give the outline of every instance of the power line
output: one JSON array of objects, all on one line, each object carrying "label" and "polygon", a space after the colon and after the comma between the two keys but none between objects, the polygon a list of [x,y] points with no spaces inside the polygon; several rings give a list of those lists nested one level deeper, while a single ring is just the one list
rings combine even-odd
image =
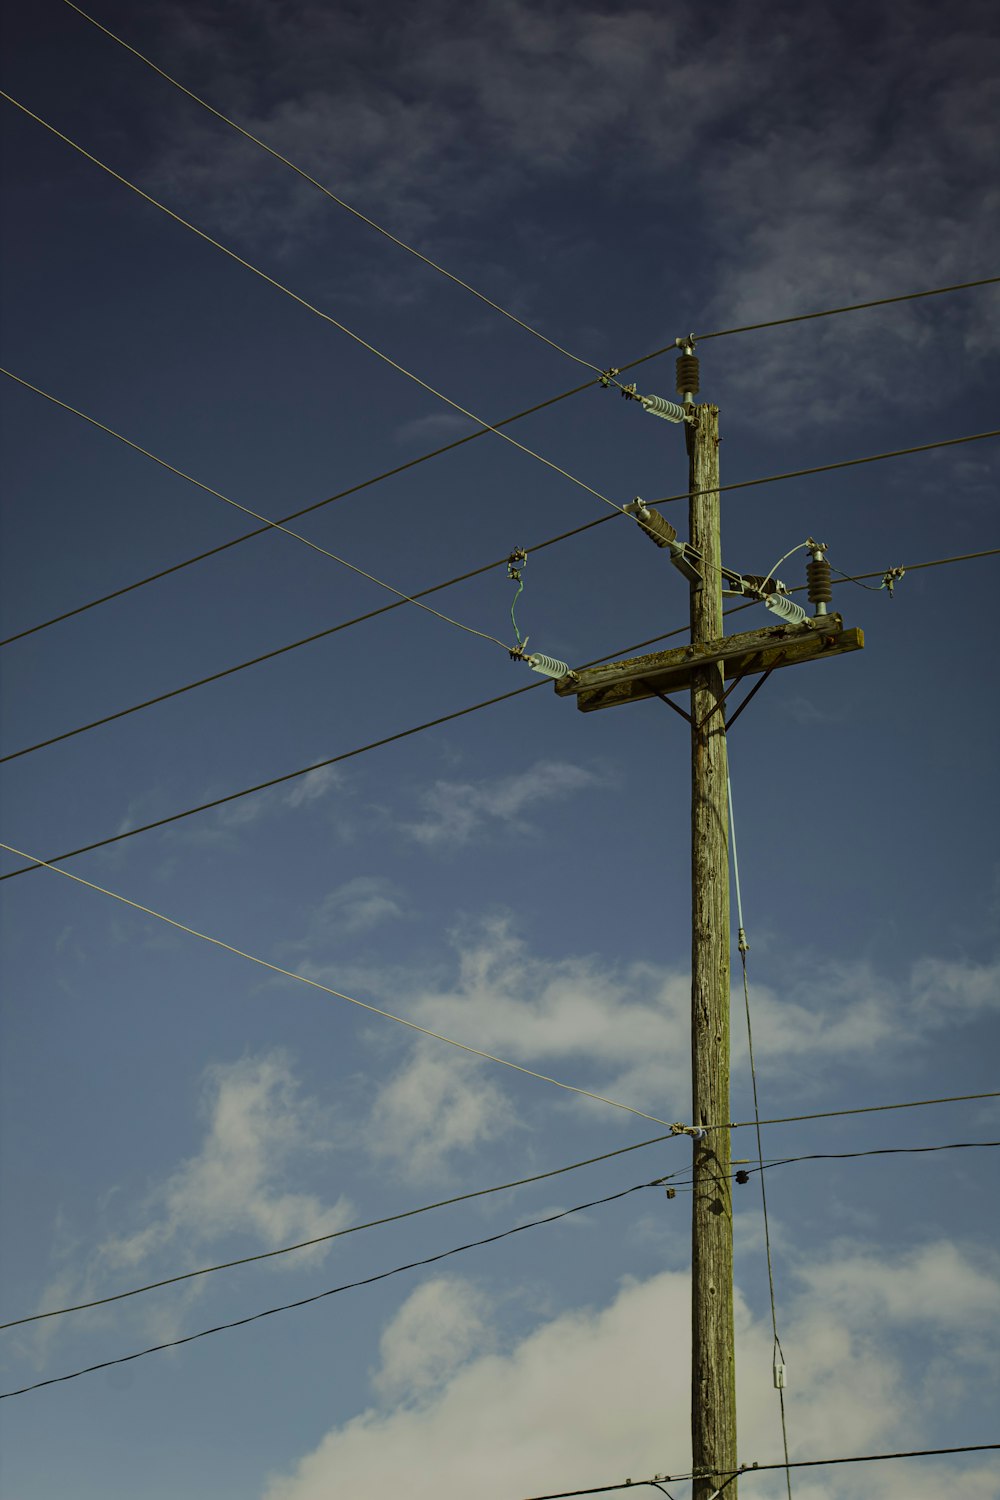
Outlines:
[{"label": "power line", "polygon": [[[196,1278],[289,1254],[353,1234],[400,1221],[439,1209],[545,1180],[657,1144],[680,1139],[682,1132],[673,1132],[652,1138],[555,1169],[494,1186],[475,1190],[289,1245],[185,1272],[92,1300],[17,1318],[0,1323],[0,1331],[81,1311],[89,1310]],[[820,1153],[763,1160],[760,1166],[748,1168],[750,1173],[769,1170],[773,1167],[813,1160],[834,1160],[894,1154],[915,1154],[973,1148],[1000,1147],[1000,1141],[973,1141],[942,1144],[928,1147],[874,1148],[858,1152]],[[682,1168],[655,1180],[657,1186],[676,1182],[687,1168]],[[690,1180],[684,1179],[677,1185],[681,1189],[690,1186]]]},{"label": "power line", "polygon": [[[53,865],[159,828],[282,784],[495,705],[547,685],[540,680],[408,728],[231,793],[221,796],[50,857],[47,863]],[[393,604],[247,661],[236,666],[208,676],[72,731],[3,758],[9,759],[108,722],[259,663],[398,606]],[[907,565],[907,572],[998,555],[1000,547],[979,552]],[[602,661],[636,652],[683,633],[687,627],[678,628],[620,649],[597,661]],[[31,863],[0,875],[0,882],[22,875],[41,866]],[[744,602],[723,612],[727,616],[754,606]],[[881,573],[873,572],[862,577],[878,577]]]},{"label": "power line", "polygon": [[[761,1125],[795,1123],[819,1119],[839,1118],[854,1115],[905,1109],[957,1102],[1000,1098],[1000,1090],[960,1095],[851,1108],[767,1119],[759,1121]],[[730,1123],[726,1125],[708,1125],[705,1129],[737,1129],[753,1126],[758,1122],[751,1120]]]},{"label": "power line", "polygon": [[[350,204],[290,159],[205,100],[133,46],[70,0],[64,0],[69,8],[148,67],[161,78],[213,116],[292,171],[354,217],[545,344],[574,362],[601,375],[607,373],[600,366],[573,353],[520,318]],[[702,341],[941,295],[1000,282],[1000,277],[992,276],[936,288],[900,294],[803,314],[797,314],[748,325],[698,334],[697,341]]]},{"label": "power line", "polygon": [[[480,427],[475,431],[295,511],[278,519],[281,525],[354,494],[484,436],[498,428],[511,424],[592,387],[598,382],[590,381],[490,425]],[[269,531],[271,526],[261,526],[197,554],[0,640],[0,647],[5,646],[189,567]],[[0,368],[0,372],[56,405],[77,416],[167,468],[172,473],[214,493],[208,486],[132,442],[121,434],[7,369]],[[632,363],[636,365],[655,356],[647,355]],[[626,364],[622,370],[634,367]]]},{"label": "power line", "polygon": [[494,1243],[530,1229],[552,1223],[574,1214],[624,1198],[634,1193],[661,1185],[658,1180],[639,1184],[618,1192],[453,1248],[350,1283],[342,1284],[319,1293],[292,1301],[173,1340],[137,1351],[131,1354],[100,1362],[67,1374],[35,1382],[22,1388],[0,1393],[1,1400],[76,1378],[185,1344],[284,1312],[320,1301],[348,1290],[370,1285],[406,1271],[430,1265],[460,1253]]},{"label": "power line", "polygon": [[[505,563],[507,558],[496,559],[436,584],[409,594],[405,594],[349,563],[344,563],[349,569],[360,573],[365,577],[371,579],[390,591],[399,595],[397,601],[390,605],[366,612],[349,620],[309,635],[294,642],[254,657],[244,662],[197,679],[176,689],[169,690],[161,694],[155,695],[125,709],[106,715],[77,727],[15,751],[0,757],[0,764],[46,747],[116,720],[196,688],[221,679],[249,667],[260,664],[279,655],[303,645],[310,644],[340,631],[374,618],[406,603],[412,603],[421,608],[428,608],[419,601],[429,595],[488,572]],[[606,518],[602,517],[535,544],[526,550],[530,552],[536,552],[566,540],[602,522]],[[795,471],[791,473],[766,476],[752,480],[737,482],[723,488],[730,489],[744,488],[793,477],[800,477],[804,473],[814,473],[824,471],[819,469],[804,471]],[[915,571],[920,568],[993,555],[1000,549],[986,549],[988,550],[948,559],[939,559],[929,563],[923,563],[910,565],[909,571]],[[76,610],[61,614],[48,621],[0,641],[1,646],[61,620],[92,606],[85,605]],[[437,611],[428,611],[441,619],[473,634],[482,636],[508,650],[497,638],[464,625]],[[222,499],[227,499],[221,493],[167,464],[166,466],[172,471]],[[857,460],[848,460],[845,464],[866,463],[882,457],[899,457],[899,453],[883,455],[873,455]],[[136,583],[92,603],[103,602],[140,585]],[[686,493],[663,498],[655,503],[660,505],[687,497]],[[53,397],[46,397],[78,415],[86,416]],[[165,462],[143,448],[136,449],[159,463]],[[117,438],[121,436],[97,422],[96,425]],[[975,440],[975,438],[958,440],[944,440],[943,446],[959,441]],[[845,466],[842,464],[823,466],[824,469]],[[283,523],[273,523],[277,529],[284,529]],[[859,578],[850,577],[845,581],[860,582]],[[334,554],[327,553],[337,561],[345,562]],[[164,576],[164,572],[152,575],[153,579]],[[138,447],[127,439],[122,438],[129,446]],[[876,573],[860,576],[865,577],[883,576]],[[175,569],[182,567],[187,564],[178,564]],[[223,547],[236,544],[227,542]],[[259,531],[247,535],[258,535]],[[907,452],[924,450],[903,450]],[[43,396],[48,393],[39,391]],[[89,422],[94,419],[85,417]],[[31,389],[39,390],[32,385]],[[320,552],[326,550],[319,547]],[[212,549],[217,551],[223,548]],[[201,556],[212,555],[208,553]]]},{"label": "power line", "polygon": [[[792,1461],[788,1467],[803,1467],[859,1463],[929,1456],[939,1456],[999,1450],[1000,1443],[985,1444],[838,1457],[825,1459]],[[627,1479],[618,1483],[530,1497],[529,1500],[572,1500],[576,1497],[607,1493],[637,1486],[656,1486],[657,1478],[646,1480]],[[785,1464],[765,1464],[751,1463],[731,1472],[730,1479],[749,1476],[755,1473],[786,1468]],[[681,1474],[657,1476],[667,1482],[682,1482],[696,1477],[690,1471]]]},{"label": "power line", "polygon": [[838,1160],[890,1155],[932,1153],[965,1149],[1000,1148],[1000,1141],[967,1141],[915,1147],[871,1148],[859,1151],[826,1153],[812,1153],[783,1158],[761,1160],[759,1165],[748,1169],[750,1173],[763,1172],[782,1165],[817,1160]]},{"label": "power line", "polygon": [[86,21],[130,53],[168,83],[219,120],[288,168],[354,217],[512,322],[548,346],[576,363],[601,375],[601,366],[574,354],[469,284],[353,206],[291,160],[209,103],[167,72],[129,43],[91,16],[71,0],[65,0],[66,4]]},{"label": "power line", "polygon": [[[267,970],[345,1001],[370,1013],[395,1022],[424,1036],[444,1042],[479,1058],[491,1061],[565,1090],[606,1104],[661,1125],[669,1123],[652,1115],[593,1092],[571,1085],[476,1048],[341,992],[314,979],[284,968],[165,915],[113,891],[42,860],[34,861],[61,876],[156,919],[173,928],[247,960]],[[33,857],[1,841],[0,847],[23,858]]]},{"label": "power line", "polygon": [[494,427],[380,350],[331,315],[325,312],[169,208],[110,167],[5,91],[0,90],[0,97],[5,99],[125,187],[240,265],[324,321],[336,328],[387,365],[454,410],[497,435],[505,442],[581,488],[616,511],[623,509],[617,503],[559,465],[544,457],[501,430]]},{"label": "power line", "polygon": [[471,1191],[426,1205],[346,1228],[294,1244],[182,1273],[121,1292],[82,1303],[10,1320],[0,1324],[0,1331],[25,1324],[91,1309],[195,1278],[284,1255],[370,1229],[485,1196],[532,1184],[656,1144],[679,1139],[675,1132],[663,1135],[555,1169],[494,1186]]},{"label": "power line", "polygon": [[[496,429],[485,425],[480,430],[312,504],[173,565],[0,639],[0,648],[172,574],[273,529],[284,529],[285,523],[373,485]],[[727,492],[884,460],[980,440],[1000,435],[998,430],[847,460],[730,483],[719,489]],[[0,372],[70,413],[77,416],[178,476],[224,501],[228,497],[59,398],[6,369],[0,368]],[[624,512],[616,505],[612,513],[584,523],[528,548],[528,552],[541,550],[587,531]],[[444,583],[403,596],[400,602],[415,602],[430,593],[468,579],[503,564],[505,557],[464,573]],[[507,425],[587,388],[591,382],[516,414],[495,426]],[[690,498],[686,490],[646,503],[658,506]],[[656,356],[657,351],[621,368],[630,368]],[[322,636],[324,631],[306,638],[303,644]],[[366,619],[385,611],[375,611],[359,618]]]},{"label": "power line", "polygon": [[807,313],[795,315],[694,335],[697,342],[829,317],[842,314],[941,295],[962,290],[1000,283],[1000,276],[992,276],[936,288],[880,298]]},{"label": "power line", "polygon": [[489,641],[507,650],[505,643],[492,635],[468,626],[422,603],[415,597],[404,592],[298,532],[290,530],[282,521],[274,521],[188,474],[100,422],[61,400],[4,370],[2,372],[74,415],[80,417],[139,453],[242,513],[264,522],[263,531],[276,530],[395,595],[400,603],[409,603],[466,632]]}]

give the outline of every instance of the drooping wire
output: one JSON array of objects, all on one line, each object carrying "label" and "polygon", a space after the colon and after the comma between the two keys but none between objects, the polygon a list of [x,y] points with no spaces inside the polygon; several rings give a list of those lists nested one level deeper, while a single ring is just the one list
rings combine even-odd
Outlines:
[{"label": "drooping wire", "polygon": [[[83,412],[15,376],[11,377],[71,413],[83,419],[174,474],[244,514],[264,523],[260,531],[274,530],[290,537],[396,596],[399,602],[412,604],[439,619],[475,636],[485,639],[505,649],[503,642],[490,634],[466,625],[422,603],[416,595],[410,595],[285,525],[283,521],[271,519],[188,474]],[[28,631],[7,639],[4,644],[32,631]],[[9,371],[4,370],[0,373],[11,375]]]},{"label": "drooping wire", "polygon": [[616,511],[623,510],[616,502],[568,471],[487,422],[469,409],[452,399],[333,317],[174,211],[106,164],[11,95],[0,89],[0,96],[132,192],[207,243],[339,331],[387,365],[451,408],[480,426],[494,433],[505,442],[568,480]]},{"label": "drooping wire", "polygon": [[524,572],[528,555],[524,549],[518,548],[507,559],[508,578],[518,584],[510,606],[510,615],[518,650],[523,653],[527,643],[527,638],[522,638],[516,619],[515,609],[517,602],[524,588]]},{"label": "drooping wire", "polygon": [[92,1309],[195,1278],[292,1253],[350,1235],[483,1197],[530,1185],[657,1144],[679,1139],[678,1135],[672,1132],[564,1166],[505,1183],[464,1193],[442,1200],[364,1223],[349,1226],[308,1240],[170,1276],[154,1282],[86,1302],[30,1315],[0,1323],[0,1332],[10,1328]]},{"label": "drooping wire", "polygon": [[785,1460],[785,1474],[788,1500],[792,1500],[792,1485],[788,1465],[789,1453],[783,1379],[785,1359],[778,1330],[773,1265],[767,1204],[758,1094],[753,1043],[747,968],[747,954],[749,946],[746,937],[742,906],[734,809],[730,774],[727,767],[727,789],[732,852],[738,919],[738,950],[740,954],[754,1114],[757,1151],[760,1174],[761,1198],[773,1339],[773,1354],[776,1384],[779,1359],[782,1370],[782,1383],[778,1385],[782,1437]]},{"label": "drooping wire", "polygon": [[63,0],[69,7],[89,23],[138,59],[160,77],[219,120],[288,168],[354,217],[518,326],[543,343],[574,362],[604,377],[609,384],[620,385],[610,370],[603,372],[600,366],[571,352],[469,284],[350,204],[288,158],[206,101],[122,38],[91,16],[71,0]]},{"label": "drooping wire", "polygon": [[[614,1100],[563,1082],[459,1041],[339,991],[303,974],[284,968],[192,927],[120,894],[61,868],[51,862],[35,859],[36,864],[185,933],[281,976],[309,986],[385,1019],[390,1020],[424,1036],[446,1043],[474,1056],[496,1063],[578,1095],[584,1096],[661,1125],[669,1125],[667,1121]],[[0,847],[27,860],[35,857],[0,840]]]},{"label": "drooping wire", "polygon": [[[315,760],[297,769],[120,832],[50,857],[48,863],[55,864],[142,834],[277,786],[495,705],[547,685],[541,680],[509,691],[321,760]],[[314,635],[164,694],[6,757],[8,759],[108,722],[261,662],[389,609],[402,606],[391,604],[345,624]],[[630,655],[686,632],[687,627],[680,628],[637,642],[582,665],[592,666],[617,657]],[[908,565],[910,571],[974,560],[1000,554],[1000,547],[977,552]],[[40,867],[35,863],[0,874],[0,881],[18,877]],[[754,606],[751,601],[731,606],[723,614],[728,616]],[[789,593],[803,591],[798,587]]]},{"label": "drooping wire", "polygon": [[406,1271],[427,1266],[472,1249],[495,1243],[527,1230],[553,1223],[575,1214],[622,1199],[634,1193],[661,1186],[662,1178],[651,1182],[644,1182],[610,1195],[508,1229],[352,1282],[344,1284],[185,1336],[58,1376],[35,1382],[20,1388],[0,1393],[0,1399],[6,1399],[73,1379],[189,1343],[332,1297],[346,1291],[374,1284]]},{"label": "drooping wire", "polygon": [[[277,519],[277,527],[398,474],[589,388],[597,382],[588,382],[492,425],[482,425],[477,431]],[[173,565],[0,639],[0,648],[187,568],[272,529],[271,522]],[[809,468],[779,473],[720,486],[719,493],[816,474],[1000,435],[999,430]],[[224,499],[221,493],[84,412],[1,366],[0,372],[64,410],[85,421],[197,487]],[[584,533],[614,517],[606,514],[536,544],[529,550],[537,551]],[[446,582],[406,597],[415,599],[500,565],[502,558]],[[648,503],[658,506],[690,498],[686,490]],[[657,351],[620,368],[627,370],[657,356]],[[614,507],[613,515],[621,513],[620,507]]]},{"label": "drooping wire", "polygon": [[[973,1445],[861,1455],[841,1456],[824,1459],[792,1461],[787,1467],[809,1467],[871,1462],[930,1456],[940,1456],[999,1450],[1000,1442]],[[529,1497],[529,1500],[574,1500],[578,1497],[609,1493],[632,1487],[655,1485],[655,1480],[629,1479],[621,1482]],[[743,1465],[728,1477],[727,1486],[735,1478],[749,1477],[756,1473],[786,1468],[784,1464],[760,1464],[755,1462]],[[665,1477],[671,1482],[683,1482],[696,1477],[691,1471]],[[721,1489],[712,1500],[722,1494]]]}]

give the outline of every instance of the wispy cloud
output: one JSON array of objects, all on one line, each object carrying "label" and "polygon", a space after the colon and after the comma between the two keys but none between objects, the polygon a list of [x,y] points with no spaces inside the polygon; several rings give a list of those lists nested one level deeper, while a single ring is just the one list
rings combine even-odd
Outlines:
[{"label": "wispy cloud", "polygon": [[[64,1264],[39,1298],[41,1308],[100,1294],[112,1279],[141,1276],[168,1257],[172,1269],[183,1268],[186,1256],[226,1242],[270,1248],[327,1234],[348,1224],[353,1212],[344,1196],[332,1204],[292,1186],[306,1159],[331,1147],[329,1125],[317,1103],[303,1096],[289,1060],[278,1051],[208,1068],[203,1081],[204,1131],[199,1149],[146,1191],[140,1202],[127,1202],[122,1193],[110,1193],[108,1215],[122,1226],[105,1234],[90,1254],[81,1254],[78,1245],[66,1242]],[[273,1268],[287,1267],[290,1261],[281,1258],[264,1263]],[[323,1246],[298,1256],[322,1256]]]},{"label": "wispy cloud", "polygon": [[572,796],[599,783],[596,773],[574,764],[551,761],[540,761],[520,772],[495,779],[463,782],[440,780],[420,797],[422,817],[399,822],[400,829],[418,842],[430,847],[463,846],[490,825],[512,825],[532,808]]},{"label": "wispy cloud", "polygon": [[439,1045],[429,1041],[417,1044],[408,1060],[390,1079],[378,1087],[364,1133],[365,1147],[378,1158],[393,1163],[406,1176],[432,1177],[452,1165],[455,1158],[493,1140],[516,1125],[516,1116],[498,1081],[484,1073],[471,1059],[455,1054],[444,1056]]}]

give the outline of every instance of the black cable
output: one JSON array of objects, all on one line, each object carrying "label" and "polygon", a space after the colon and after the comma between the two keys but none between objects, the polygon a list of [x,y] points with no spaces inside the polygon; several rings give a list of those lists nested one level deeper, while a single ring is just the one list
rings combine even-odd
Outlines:
[{"label": "black cable", "polygon": [[[825,1459],[792,1461],[787,1467],[806,1467],[869,1462],[929,1456],[941,1456],[965,1453],[1000,1450],[1000,1442],[974,1445],[838,1457]],[[529,1500],[572,1500],[576,1497],[608,1493],[628,1488],[656,1484],[655,1480],[627,1480],[618,1483],[530,1497]],[[763,1464],[754,1463],[746,1465],[735,1471],[717,1471],[719,1477],[728,1472],[728,1482],[756,1473],[786,1468],[785,1463]],[[664,1476],[668,1482],[688,1481],[696,1476],[690,1472]]]},{"label": "black cable", "polygon": [[[50,857],[46,863],[57,864],[85,853],[110,845],[270,788],[448,722],[547,685],[541,680],[398,732],[332,757],[313,762],[296,770],[133,828]],[[620,649],[585,665],[589,666],[637,651],[684,633],[685,626]],[[1000,554],[998,548],[952,558],[942,558],[907,566],[907,572]],[[1,882],[42,867],[30,863],[0,875]],[[752,601],[736,605],[723,612],[726,616],[754,606]]]},{"label": "black cable", "polygon": [[[760,1125],[770,1125],[782,1123],[795,1123],[818,1119],[839,1118],[859,1114],[890,1111],[956,1102],[964,1102],[983,1099],[1000,1098],[1000,1090],[956,1096],[949,1096],[861,1107],[760,1120]],[[758,1122],[751,1120],[720,1125],[709,1125],[705,1129],[735,1129],[753,1126]]]},{"label": "black cable", "polygon": [[994,284],[1000,281],[1000,276],[993,276],[938,288],[876,299],[810,313],[794,315],[736,327],[694,335],[697,342],[797,323],[815,320],[850,312],[878,307],[940,295],[960,290]]},{"label": "black cable", "polygon": [[675,1134],[668,1134],[637,1143],[591,1158],[514,1181],[461,1194],[450,1198],[329,1233],[309,1240],[175,1275],[125,1291],[83,1303],[10,1320],[0,1324],[0,1331],[25,1324],[91,1309],[195,1278],[283,1255],[362,1231],[396,1222],[441,1208],[538,1182],[653,1145],[680,1138]]},{"label": "black cable", "polygon": [[993,1148],[1000,1146],[1000,1141],[973,1141],[950,1143],[928,1146],[900,1148],[872,1148],[859,1151],[831,1153],[814,1153],[783,1158],[767,1159],[760,1165],[743,1169],[750,1175],[771,1169],[786,1164],[808,1161],[852,1159],[867,1157],[900,1154],[919,1154],[960,1149]]},{"label": "black cable", "polygon": [[639,1184],[611,1195],[512,1228],[397,1267],[250,1315],[202,1330],[196,1333],[137,1351],[131,1354],[100,1362],[67,1374],[32,1383],[22,1388],[0,1393],[0,1399],[5,1399],[69,1380],[191,1342],[290,1310],[311,1304],[348,1290],[370,1285],[406,1271],[430,1265],[462,1252],[494,1243],[529,1229],[552,1223],[574,1214],[621,1199],[636,1192],[660,1185],[661,1178],[653,1182]]},{"label": "black cable", "polygon": [[[493,429],[507,426],[596,385],[598,381],[590,381],[526,409],[488,427],[484,426],[469,434],[367,479],[278,519],[276,525],[280,526],[399,474],[486,435]],[[246,541],[274,530],[275,526],[260,526],[175,564],[0,640],[1,647],[59,623],[225,551]],[[44,391],[6,370],[0,370],[14,380],[65,409],[65,405]],[[94,424],[124,443],[128,441],[101,424]],[[648,355],[622,368],[626,370],[655,356]],[[189,482],[198,483],[189,476],[183,475]],[[89,422],[93,419],[82,417]]]},{"label": "black cable", "polygon": [[[413,593],[408,596],[325,629],[227,668],[192,681],[179,687],[151,697],[127,708],[109,714],[0,757],[1,764],[97,728],[243,670],[261,664],[278,656],[312,643],[401,607],[413,600],[418,600],[505,565],[508,559],[503,557]],[[816,468],[766,476],[721,487],[726,490],[739,489],[825,471],[851,465],[871,462],[959,442],[974,441],[982,437],[998,435],[998,433],[985,433],[962,439],[946,440],[942,443],[925,445],[917,449],[898,450],[893,453],[874,455]],[[528,552],[537,552],[588,530],[622,513],[616,512],[608,516],[603,516],[526,548]],[[909,571],[950,562],[967,560],[996,554],[1000,549],[987,549],[986,551],[910,566]],[[661,505],[688,498],[688,492],[682,492],[648,503]],[[43,624],[0,641],[1,646],[38,630],[45,628]],[[140,585],[136,583],[93,603],[103,602]],[[45,624],[53,623],[92,606],[86,605],[75,611],[55,617]],[[272,528],[265,527],[246,535],[253,536]],[[848,581],[860,583],[860,579],[841,574]],[[219,551],[236,543],[232,542],[212,550]],[[166,576],[162,572],[151,577]],[[865,576],[883,576],[880,574],[870,574]],[[211,552],[200,555],[210,557]],[[283,519],[295,519],[294,515]],[[178,568],[188,564],[178,564]]]},{"label": "black cable", "polygon": [[[591,1158],[514,1181],[466,1193],[265,1252],[261,1252],[179,1274],[90,1301],[0,1322],[0,1331],[102,1306],[203,1276],[284,1255],[370,1229],[485,1196],[532,1184],[656,1144],[680,1139],[681,1131],[650,1139]],[[738,1180],[739,1171],[749,1175],[783,1165],[816,1160],[835,1160],[894,1154],[909,1154],[1000,1146],[1000,1141],[976,1141],[907,1148],[873,1148],[857,1152],[819,1153],[764,1160],[760,1166],[739,1166],[728,1174],[728,1180]],[[675,1182],[677,1191],[692,1186],[690,1178],[677,1181],[688,1168],[682,1168],[655,1181],[657,1186]]]}]

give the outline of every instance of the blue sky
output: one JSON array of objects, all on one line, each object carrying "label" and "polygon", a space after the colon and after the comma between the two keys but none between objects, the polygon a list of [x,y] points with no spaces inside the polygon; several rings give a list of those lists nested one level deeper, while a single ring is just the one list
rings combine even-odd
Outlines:
[{"label": "blue sky", "polygon": [[[3,90],[146,192],[468,410],[495,422],[696,331],[703,333],[997,274],[993,7],[725,5],[707,13],[637,4],[351,5],[106,1],[94,16],[363,212],[586,362],[574,363],[361,223],[181,94],[59,0],[7,19]],[[688,1117],[688,738],[683,724],[656,702],[584,717],[507,654],[513,589],[502,563],[427,601],[488,640],[406,605],[4,765],[2,841],[44,859],[320,762],[537,681],[537,690],[66,862],[65,869],[278,967],[668,1123]],[[3,881],[3,1322],[93,1299],[597,1156],[663,1133],[660,1125],[449,1047],[190,936],[48,870]],[[867,635],[864,652],[774,674],[729,737],[761,1103],[766,1118],[996,1089],[1000,901],[990,641],[996,558],[914,567],[998,546],[995,438],[733,491],[723,498],[724,562],[759,574],[811,534],[849,575],[908,568],[894,595],[838,585],[835,606]],[[689,1196],[670,1199],[655,1188],[291,1312],[3,1402],[4,1492],[16,1500],[123,1495],[309,1500],[335,1492],[507,1500],[687,1467]],[[5,222],[2,298],[5,368],[228,498],[271,519],[299,510],[474,430],[469,420],[132,192],[3,100]],[[996,1153],[986,1149],[785,1164],[767,1176],[791,1452],[800,1458],[993,1442],[999,1293]],[[656,549],[582,485],[489,434],[291,523],[302,536],[407,594],[529,549],[517,621],[533,647],[576,665],[682,628],[686,585]],[[723,482],[738,483],[996,428],[999,295],[984,288],[700,343],[702,396],[721,407]],[[0,649],[4,756],[378,609],[393,596],[297,539],[271,531]],[[4,380],[3,637],[16,634],[241,535],[255,524],[198,486],[12,380]],[[685,1169],[691,1147],[676,1139],[556,1177],[126,1300],[2,1332],[3,1390],[13,1390],[393,1268]],[[683,435],[596,385],[508,428],[511,436],[618,505],[684,490]],[[758,1186],[734,1189],[741,1459],[781,1457]],[[996,1100],[767,1127],[766,1158],[998,1139]],[[1000,1463],[985,1455],[799,1472],[797,1500],[922,1499],[954,1489],[1000,1496]],[[740,993],[734,996],[733,1119],[752,1113]],[[636,368],[638,389],[673,396],[673,359]],[[782,1476],[745,1479],[749,1500],[784,1494]],[[805,581],[800,552],[781,571],[790,588]],[[607,515],[608,526],[538,545]]]}]

